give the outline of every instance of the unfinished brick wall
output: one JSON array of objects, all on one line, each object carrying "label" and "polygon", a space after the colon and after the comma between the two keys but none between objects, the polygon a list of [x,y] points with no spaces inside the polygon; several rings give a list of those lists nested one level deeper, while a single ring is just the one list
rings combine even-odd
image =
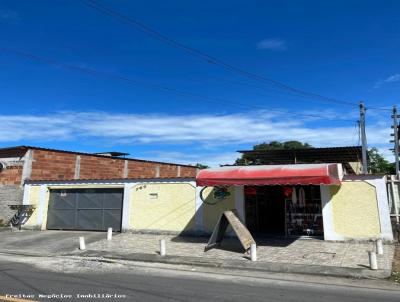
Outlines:
[{"label": "unfinished brick wall", "polygon": [[30,178],[32,180],[55,180],[72,179],[74,178],[75,168],[76,155],[75,154],[60,152],[34,149],[33,151],[32,170]]},{"label": "unfinished brick wall", "polygon": [[104,158],[92,156],[81,155],[80,168],[80,179],[102,179],[123,178],[124,164],[124,160],[104,157]]},{"label": "unfinished brick wall", "polygon": [[183,177],[193,178],[196,177],[197,171],[198,169],[194,167],[181,166],[181,171],[180,176]]},{"label": "unfinished brick wall", "polygon": [[169,165],[168,164],[160,166],[160,177],[166,177],[164,178],[171,177],[177,177],[178,173],[178,166],[174,165]]},{"label": "unfinished brick wall", "polygon": [[[196,167],[180,166],[180,175],[178,175],[178,165],[120,158],[114,158],[71,153],[46,150],[34,149],[33,153],[32,170],[30,180],[54,180],[73,179],[76,175],[76,168],[77,156],[80,156],[79,173],[79,179],[110,179],[133,178],[182,177],[196,177]],[[127,173],[125,173],[125,162],[127,162]]]},{"label": "unfinished brick wall", "polygon": [[0,185],[19,185],[21,184],[21,180],[23,167],[21,166],[8,166],[0,172]]},{"label": "unfinished brick wall", "polygon": [[128,173],[127,178],[151,178],[156,177],[156,168],[157,164],[152,163],[148,162],[136,161],[128,161]]}]

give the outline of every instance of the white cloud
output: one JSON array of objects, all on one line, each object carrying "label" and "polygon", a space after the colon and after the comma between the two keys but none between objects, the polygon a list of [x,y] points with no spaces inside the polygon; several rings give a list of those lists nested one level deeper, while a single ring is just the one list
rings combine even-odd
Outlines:
[{"label": "white cloud", "polygon": [[385,83],[391,83],[400,82],[400,74],[395,74],[390,76],[385,79],[377,81],[374,86],[374,88],[379,88]]},{"label": "white cloud", "polygon": [[[163,114],[128,114],[93,112],[63,112],[47,115],[0,115],[0,143],[5,143],[26,142],[38,144],[50,141],[66,141],[91,143],[101,146],[107,145],[160,144],[178,145],[177,150],[181,150],[181,145],[197,146],[190,154],[160,152],[152,154],[160,159],[165,159],[171,161],[193,163],[199,162],[211,165],[230,163],[238,156],[235,152],[239,145],[246,145],[250,146],[264,141],[279,140],[277,141],[296,140],[309,143],[315,146],[336,146],[357,145],[358,135],[353,122],[346,126],[320,126],[310,125],[308,120],[298,116],[294,119],[287,115],[269,113],[261,111],[238,114],[169,115]],[[371,119],[367,128],[368,144],[385,150],[389,147],[387,143],[390,138],[390,126]]]},{"label": "white cloud", "polygon": [[400,74],[397,74],[390,76],[386,79],[385,78],[384,82],[396,82],[400,81]]},{"label": "white cloud", "polygon": [[20,23],[20,16],[18,12],[8,9],[0,9],[0,20],[7,23],[17,24]]},{"label": "white cloud", "polygon": [[287,49],[287,46],[286,41],[283,40],[278,38],[272,38],[270,39],[266,39],[262,40],[257,44],[257,48],[259,49],[276,50],[283,51]]},{"label": "white cloud", "polygon": [[230,152],[212,153],[208,152],[190,153],[190,154],[183,152],[168,152],[157,151],[153,152],[148,152],[149,156],[146,156],[145,159],[152,160],[162,161],[167,162],[178,162],[182,164],[194,164],[198,163],[205,164],[211,167],[217,167],[224,164],[231,164],[235,162],[235,160],[241,156],[239,152]]}]

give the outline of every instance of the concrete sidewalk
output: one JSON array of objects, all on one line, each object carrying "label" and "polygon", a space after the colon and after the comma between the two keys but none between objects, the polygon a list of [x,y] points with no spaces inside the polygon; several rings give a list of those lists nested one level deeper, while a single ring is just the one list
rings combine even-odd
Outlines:
[{"label": "concrete sidewalk", "polygon": [[84,236],[88,244],[103,239],[105,235],[101,232],[69,231],[32,231],[24,230],[18,231],[7,230],[0,232],[0,253],[31,254],[39,254],[37,255],[46,254],[58,254],[69,253],[77,249],[80,236]]},{"label": "concrete sidewalk", "polygon": [[[257,246],[258,262],[250,262],[248,258],[244,253],[237,238],[225,238],[221,247],[204,252],[204,248],[208,239],[204,237],[181,237],[166,235],[137,234],[125,233],[114,236],[113,241],[101,240],[87,245],[87,250],[75,252],[83,256],[90,256],[137,261],[169,263],[170,264],[185,264],[203,266],[243,269],[251,269],[276,272],[302,273],[359,278],[385,278],[390,276],[394,251],[394,245],[384,245],[384,255],[378,257],[378,271],[369,270],[368,251],[375,249],[373,243],[341,243],[312,239],[257,239]],[[167,256],[163,257],[158,255],[160,239],[166,239]]]}]

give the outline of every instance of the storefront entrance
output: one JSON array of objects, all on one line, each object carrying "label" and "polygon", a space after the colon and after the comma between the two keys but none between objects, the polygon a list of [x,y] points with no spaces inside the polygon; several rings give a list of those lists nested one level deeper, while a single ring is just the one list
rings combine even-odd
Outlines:
[{"label": "storefront entrance", "polygon": [[305,186],[245,186],[245,202],[246,224],[250,231],[254,234],[260,235],[287,236],[323,236],[322,212],[320,192],[320,186],[309,185]]}]

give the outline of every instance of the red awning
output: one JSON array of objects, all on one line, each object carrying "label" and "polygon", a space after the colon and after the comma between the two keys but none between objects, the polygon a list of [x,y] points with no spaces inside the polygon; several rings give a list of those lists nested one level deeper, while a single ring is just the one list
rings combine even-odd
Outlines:
[{"label": "red awning", "polygon": [[295,165],[269,165],[247,166],[233,166],[209,169],[200,170],[196,178],[196,182],[198,186],[240,185],[318,185],[322,184],[327,185],[340,185],[342,177],[342,169],[341,164],[297,164]]}]

